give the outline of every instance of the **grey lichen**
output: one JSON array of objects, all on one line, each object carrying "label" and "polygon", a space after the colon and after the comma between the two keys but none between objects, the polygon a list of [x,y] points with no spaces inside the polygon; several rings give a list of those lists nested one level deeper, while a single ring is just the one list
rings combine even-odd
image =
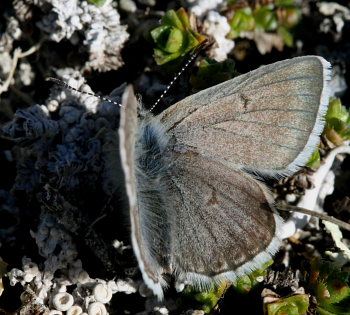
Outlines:
[{"label": "grey lichen", "polygon": [[[105,309],[104,304],[108,303],[114,293],[121,292],[120,285],[114,280],[107,281],[96,278],[90,278],[88,274],[83,268],[81,260],[78,257],[78,253],[75,243],[67,230],[61,225],[57,221],[54,217],[47,214],[42,214],[40,218],[41,222],[36,232],[31,232],[33,238],[35,239],[41,255],[46,258],[41,268],[29,258],[24,257],[22,261],[22,269],[14,268],[8,272],[8,277],[12,286],[19,282],[23,287],[30,288],[30,292],[36,305],[46,306],[53,311],[67,311],[75,309],[79,306],[80,309],[88,310],[92,309],[98,305]],[[22,299],[24,306],[28,301]],[[67,288],[72,293],[67,293]]]},{"label": "grey lichen", "polygon": [[[99,220],[99,216],[103,215],[103,206],[117,190],[116,183],[118,177],[117,164],[118,160],[115,145],[115,132],[118,121],[118,106],[108,102],[101,102],[96,98],[57,87],[52,91],[50,96],[43,105],[37,104],[16,112],[14,119],[3,128],[4,133],[15,143],[12,151],[15,156],[17,176],[12,190],[25,192],[29,195],[36,194],[39,215],[37,228],[30,232],[37,245],[39,255],[45,259],[40,265],[25,256],[22,260],[22,269],[14,268],[8,273],[11,285],[21,283],[24,288],[29,286],[37,304],[61,311],[65,311],[74,306],[79,306],[86,311],[109,302],[112,294],[121,290],[119,284],[113,280],[107,281],[98,278],[92,279],[84,269],[77,247],[77,240],[82,237],[83,243],[102,264],[107,271],[113,272],[117,263],[110,247],[104,243],[103,239],[93,227],[93,220]],[[61,78],[65,79],[73,86],[85,91],[91,91],[78,72],[66,69],[57,72]],[[95,205],[100,205],[102,209],[92,209],[84,195],[89,190],[102,200]],[[71,287],[72,294],[67,297],[68,304],[57,306],[62,299],[55,297],[66,292],[67,287]],[[116,90],[115,94],[120,94],[123,88]],[[119,97],[111,95],[117,102]],[[109,165],[111,170],[105,169]]]},{"label": "grey lichen", "polygon": [[117,70],[123,63],[120,53],[129,36],[125,25],[121,25],[120,16],[116,8],[117,4],[115,1],[108,0],[101,6],[97,6],[81,0],[63,0],[25,1],[19,0],[16,3],[19,16],[29,16],[24,14],[25,8],[29,11],[36,7],[42,10],[43,14],[40,20],[36,22],[37,26],[46,33],[47,39],[57,42],[68,40],[74,45],[80,46],[88,52],[89,58],[84,65],[87,70],[91,69],[101,71]]}]

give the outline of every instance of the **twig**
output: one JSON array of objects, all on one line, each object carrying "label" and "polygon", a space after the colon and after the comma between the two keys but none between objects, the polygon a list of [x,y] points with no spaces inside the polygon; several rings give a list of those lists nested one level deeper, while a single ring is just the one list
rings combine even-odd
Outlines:
[{"label": "twig", "polygon": [[316,217],[329,222],[333,223],[346,230],[350,231],[350,224],[335,218],[322,213],[317,212],[307,209],[295,206],[278,204],[277,206],[276,206],[278,210],[286,211],[290,211],[297,212],[305,214]]},{"label": "twig", "polygon": [[[311,180],[314,186],[313,188],[306,190],[304,196],[302,196],[296,207],[307,209],[313,209],[316,213],[316,209],[320,203],[320,191],[325,185],[325,181],[330,170],[333,164],[335,158],[337,154],[350,154],[350,145],[343,145],[332,150],[324,160],[321,166],[316,171],[312,176]],[[298,229],[301,229],[309,222],[310,216],[305,214],[295,213],[285,222],[282,228],[281,235],[282,238],[288,238],[295,234]],[[328,192],[333,189],[333,185],[332,187],[328,187],[328,191],[324,193],[322,199],[331,192]],[[321,200],[322,204],[324,200]]]},{"label": "twig", "polygon": [[8,90],[15,72],[18,63],[18,59],[26,57],[34,53],[40,49],[41,43],[40,43],[30,48],[26,52],[22,52],[21,48],[16,48],[14,51],[13,55],[11,68],[7,78],[5,82],[1,85],[0,86],[0,95]]}]

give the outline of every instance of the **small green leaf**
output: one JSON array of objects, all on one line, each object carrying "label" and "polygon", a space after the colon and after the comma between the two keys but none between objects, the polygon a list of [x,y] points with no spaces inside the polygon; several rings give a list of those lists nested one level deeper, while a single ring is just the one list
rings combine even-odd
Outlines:
[{"label": "small green leaf", "polygon": [[287,28],[281,26],[279,27],[278,28],[278,34],[283,38],[284,42],[288,47],[292,47],[294,44],[294,40],[292,35],[287,29]]},{"label": "small green leaf", "polygon": [[336,98],[331,98],[328,109],[328,111],[325,117],[327,123],[325,129],[324,133],[327,138],[332,142],[337,145],[341,145],[345,140],[350,140],[350,111],[346,109],[346,107],[342,105],[340,99]]},{"label": "small green leaf", "polygon": [[242,8],[235,10],[234,16],[232,18],[229,23],[231,27],[231,31],[228,35],[228,37],[233,39],[239,37],[242,32],[250,31],[254,29],[255,25],[255,21],[253,15],[252,9],[249,7],[244,7],[246,8]]},{"label": "small green leaf", "polygon": [[173,28],[170,32],[168,38],[168,39],[164,48],[165,51],[170,53],[174,53],[180,50],[182,46],[183,42],[183,34],[179,29]]},{"label": "small green leaf", "polygon": [[258,285],[261,281],[258,281],[258,278],[266,276],[266,269],[272,265],[274,260],[270,260],[264,264],[261,268],[254,271],[250,274],[242,277],[237,280],[237,281],[233,283],[233,288],[240,293],[245,294],[251,291],[254,287]]},{"label": "small green leaf", "polygon": [[273,5],[265,5],[267,6],[263,6],[259,9],[254,12],[254,16],[256,23],[256,28],[259,28],[264,30],[271,31],[276,30],[278,26],[278,21],[276,13],[273,11],[274,7]]},{"label": "small green leaf", "polygon": [[267,305],[267,315],[302,315],[306,313],[309,307],[309,295],[307,294],[298,294],[300,295],[295,295],[287,298],[283,298],[278,301],[274,302],[271,303]]},{"label": "small green leaf", "polygon": [[161,21],[164,24],[151,30],[150,34],[156,46],[154,49],[154,56],[155,60],[158,65],[163,65],[170,62],[185,56],[185,54],[194,49],[206,40],[205,37],[191,29],[189,18],[185,10],[182,8],[176,11],[172,10],[167,11]]},{"label": "small green leaf", "polygon": [[201,292],[191,287],[187,287],[184,291],[185,296],[193,301],[195,305],[194,306],[199,308],[205,311],[205,313],[209,313],[217,304],[219,300],[225,292],[230,285],[231,287],[231,282],[227,281],[223,281],[218,285],[211,289],[210,290]]},{"label": "small green leaf", "polygon": [[181,20],[178,16],[177,12],[173,11],[175,10],[170,10],[168,11],[167,11],[161,20],[162,24],[174,27],[179,29],[183,31],[185,30],[185,26],[183,24]]},{"label": "small green leaf", "polygon": [[191,29],[191,27],[188,15],[185,9],[184,8],[180,8],[176,13],[182,24],[186,29]]},{"label": "small green leaf", "polygon": [[157,42],[158,46],[164,49],[168,40],[168,37],[170,33],[172,28],[168,26],[161,26],[151,30],[151,32],[150,33],[153,39],[153,40]]},{"label": "small green leaf", "polygon": [[311,262],[310,286],[317,300],[317,312],[320,314],[325,314],[350,315],[350,273],[342,270],[334,263],[315,260]]},{"label": "small green leaf", "polygon": [[306,164],[306,166],[313,168],[318,168],[320,165],[320,155],[319,150],[317,147],[316,149],[313,153],[309,159],[309,160]]},{"label": "small green leaf", "polygon": [[162,65],[167,63],[179,57],[180,55],[180,53],[167,54],[163,51],[158,49],[154,49],[154,57],[158,65]]},{"label": "small green leaf", "polygon": [[348,110],[347,110],[345,106],[342,106],[341,102],[339,98],[331,98],[330,101],[329,105],[329,109],[326,115],[326,119],[328,122],[328,119],[333,118],[339,119],[340,120],[344,122],[349,124],[350,122],[350,114]]}]

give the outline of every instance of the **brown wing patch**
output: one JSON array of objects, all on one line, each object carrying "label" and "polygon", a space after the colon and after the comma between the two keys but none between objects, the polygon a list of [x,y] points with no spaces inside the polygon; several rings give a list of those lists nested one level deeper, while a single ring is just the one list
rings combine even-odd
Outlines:
[{"label": "brown wing patch", "polygon": [[170,235],[171,251],[171,260],[175,270],[194,273],[212,277],[221,273],[235,270],[266,250],[276,235],[276,225],[274,212],[269,205],[270,197],[264,187],[257,181],[244,172],[238,169],[233,169],[199,156],[190,156],[178,154],[169,172],[169,177],[172,182],[171,190],[173,195],[171,208],[175,219],[171,223]]}]

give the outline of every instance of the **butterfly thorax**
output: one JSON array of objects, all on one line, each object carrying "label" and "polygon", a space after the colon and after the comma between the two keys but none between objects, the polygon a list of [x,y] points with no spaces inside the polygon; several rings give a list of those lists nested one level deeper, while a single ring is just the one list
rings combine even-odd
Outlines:
[{"label": "butterfly thorax", "polygon": [[138,208],[143,209],[142,214],[142,220],[146,221],[151,230],[155,231],[160,237],[150,239],[146,240],[152,245],[153,252],[151,253],[161,266],[167,266],[167,254],[160,256],[156,253],[166,253],[169,240],[166,232],[169,228],[169,221],[167,216],[168,210],[165,208],[168,203],[167,199],[168,193],[168,184],[166,180],[166,176],[169,165],[166,153],[169,139],[167,137],[161,124],[157,122],[153,115],[149,114],[140,122],[138,130],[135,155],[136,174],[137,196]]}]

